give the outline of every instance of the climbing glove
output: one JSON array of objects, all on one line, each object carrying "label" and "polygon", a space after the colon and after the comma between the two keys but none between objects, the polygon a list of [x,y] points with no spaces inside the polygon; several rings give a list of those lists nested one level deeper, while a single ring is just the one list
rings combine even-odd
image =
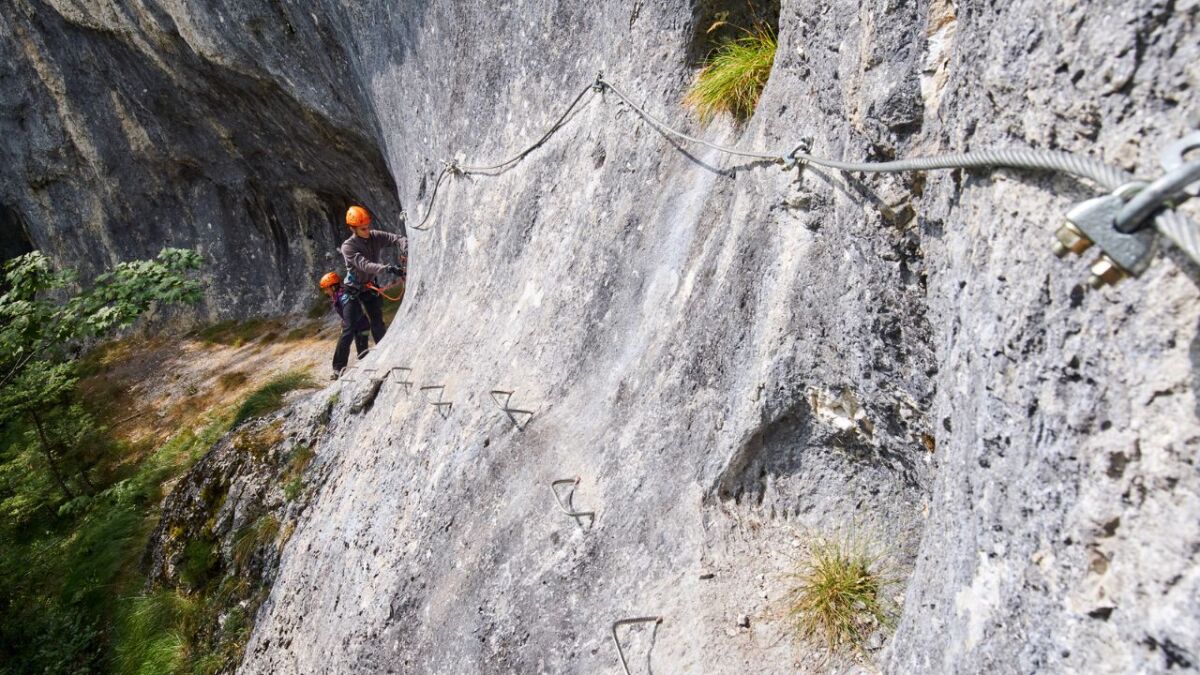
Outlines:
[{"label": "climbing glove", "polygon": [[387,272],[395,276],[404,276],[404,271],[400,266],[392,264],[394,265],[388,265],[386,269]]}]

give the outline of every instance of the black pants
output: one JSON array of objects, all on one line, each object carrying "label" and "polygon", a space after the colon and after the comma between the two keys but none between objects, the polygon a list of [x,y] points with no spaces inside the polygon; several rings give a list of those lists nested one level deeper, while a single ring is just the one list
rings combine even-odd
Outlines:
[{"label": "black pants", "polygon": [[348,364],[350,344],[355,341],[358,353],[367,348],[367,335],[356,332],[355,327],[365,312],[370,324],[370,331],[377,345],[382,339],[386,331],[382,315],[382,299],[375,291],[363,290],[356,293],[351,291],[350,300],[344,308],[345,316],[342,333],[339,337],[333,360],[333,369],[338,372]]}]

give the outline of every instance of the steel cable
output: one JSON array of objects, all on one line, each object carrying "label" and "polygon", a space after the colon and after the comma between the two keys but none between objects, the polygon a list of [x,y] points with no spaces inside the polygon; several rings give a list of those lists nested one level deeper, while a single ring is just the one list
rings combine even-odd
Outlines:
[{"label": "steel cable", "polygon": [[562,127],[570,114],[587,92],[593,89],[594,85],[590,84],[581,90],[558,119],[554,123],[543,136],[530,146],[509,160],[490,166],[457,166],[462,173],[483,173],[491,171],[495,171],[516,163],[541,146],[555,133]]},{"label": "steel cable", "polygon": [[[424,217],[413,229],[424,231],[434,205],[440,184],[448,173],[466,174],[499,171],[520,161],[541,146],[563,127],[588,90],[609,90],[664,134],[731,155],[776,163],[790,169],[798,163],[807,163],[848,172],[889,173],[965,168],[1008,168],[1059,172],[1089,180],[1111,192],[1135,180],[1132,174],[1097,160],[1068,152],[1015,148],[951,154],[881,162],[848,162],[823,158],[804,152],[801,145],[787,155],[749,151],[725,146],[692,136],[670,126],[638,104],[618,86],[598,76],[595,82],[582,89],[546,132],[534,143],[510,159],[490,166],[462,166],[449,161],[438,176]],[[1192,163],[1182,172],[1172,172],[1171,176],[1155,182],[1142,194],[1134,197],[1121,212],[1118,224],[1131,229],[1167,202],[1170,196],[1200,176],[1200,163]],[[1184,216],[1167,207],[1155,216],[1155,227],[1196,261],[1200,263],[1200,227]]]},{"label": "steel cable", "polygon": [[1122,170],[1092,159],[1064,152],[1026,149],[1004,149],[923,157],[876,163],[858,163],[824,159],[800,152],[792,154],[797,160],[850,172],[885,172],[889,173],[943,169],[1003,167],[1061,172],[1088,179],[1109,190],[1113,190],[1120,186],[1133,180],[1133,176]]},{"label": "steel cable", "polygon": [[597,82],[612,91],[627,104],[662,131],[687,141],[705,146],[728,154],[775,162],[786,162],[787,158],[777,155],[740,150],[719,145],[706,140],[694,137],[679,131],[666,124],[632,101],[633,100],[619,88],[600,77]]},{"label": "steel cable", "polygon": [[[451,170],[451,165],[447,164],[438,175],[424,216],[419,224],[413,226],[412,229],[420,231],[425,231],[430,229],[424,225],[429,219],[432,213],[438,190],[444,178]],[[402,215],[406,221],[406,211]]]}]

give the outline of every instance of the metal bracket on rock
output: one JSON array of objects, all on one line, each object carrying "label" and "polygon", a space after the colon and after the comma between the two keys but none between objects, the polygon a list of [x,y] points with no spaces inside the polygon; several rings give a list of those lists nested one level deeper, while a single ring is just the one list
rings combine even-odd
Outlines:
[{"label": "metal bracket on rock", "polygon": [[[595,521],[595,511],[576,511],[573,505],[573,496],[576,486],[581,482],[581,477],[577,476],[576,477],[556,480],[550,483],[550,489],[559,508],[566,514],[576,519],[582,528],[581,519],[586,518],[589,522],[589,528]],[[571,489],[567,492],[565,503],[558,492],[558,485],[571,484]]]},{"label": "metal bracket on rock", "polygon": [[[509,404],[515,391],[501,390],[491,390],[489,393],[493,401],[509,418],[517,428],[518,430],[523,431],[533,417],[534,412],[530,410],[519,409],[510,407]],[[518,419],[516,415],[523,415],[527,416],[523,422]],[[503,403],[497,396],[504,396]]]},{"label": "metal bracket on rock", "polygon": [[[1166,146],[1160,158],[1165,173],[1153,182],[1135,181],[1120,186],[1110,194],[1082,202],[1068,212],[1065,223],[1057,230],[1053,250],[1060,258],[1070,253],[1081,254],[1095,243],[1103,252],[1092,266],[1089,284],[1094,288],[1116,283],[1127,276],[1140,276],[1149,265],[1157,249],[1157,235],[1161,233],[1173,241],[1196,262],[1200,264],[1200,226],[1175,209],[1181,203],[1200,194],[1200,160],[1185,161],[1184,154],[1200,147],[1200,132],[1194,132]],[[1156,227],[1147,227],[1152,219]]]},{"label": "metal bracket on rock", "polygon": [[442,395],[446,386],[440,385],[430,385],[419,387],[422,393],[433,390],[438,390],[438,400],[434,401],[429,400],[427,395],[426,399],[429,403],[437,408],[439,413],[443,419],[447,418],[449,413],[452,408],[453,403],[449,401],[442,401]]},{"label": "metal bracket on rock", "polygon": [[[389,376],[398,371],[407,371],[411,377],[412,368],[408,367],[394,367],[389,370],[388,374]],[[413,382],[408,380],[402,380],[397,383],[404,386],[406,393],[409,392]]]},{"label": "metal bracket on rock", "polygon": [[617,628],[623,625],[654,622],[656,631],[658,625],[662,623],[664,619],[662,616],[649,616],[647,617],[640,617],[621,619],[613,622],[611,626],[611,633],[613,641],[615,645],[623,668],[626,675],[632,675],[630,671],[617,634]]},{"label": "metal bracket on rock", "polygon": [[1115,284],[1127,276],[1138,276],[1148,267],[1155,253],[1157,234],[1153,229],[1145,228],[1128,233],[1118,230],[1117,217],[1130,198],[1145,187],[1146,183],[1136,182],[1123,185],[1111,194],[1087,200],[1072,208],[1066,215],[1066,222],[1057,230],[1054,251],[1057,256],[1063,257],[1068,253],[1081,254],[1095,243],[1103,252],[1091,266],[1089,284],[1095,289],[1108,284]]}]

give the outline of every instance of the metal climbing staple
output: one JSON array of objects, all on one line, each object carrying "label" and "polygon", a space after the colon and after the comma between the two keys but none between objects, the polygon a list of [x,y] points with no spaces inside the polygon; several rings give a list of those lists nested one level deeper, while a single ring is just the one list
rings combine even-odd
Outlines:
[{"label": "metal climbing staple", "polygon": [[426,394],[426,401],[437,408],[441,417],[446,418],[452,408],[453,403],[449,401],[442,401],[442,395],[446,386],[440,384],[438,385],[429,385],[420,387],[420,390],[423,394],[428,391],[438,390],[438,396],[436,401],[429,400]]},{"label": "metal climbing staple", "polygon": [[[577,520],[582,527],[580,519],[587,518],[590,524],[594,524],[595,520],[595,511],[576,511],[573,505],[573,496],[575,489],[581,481],[581,477],[577,476],[573,478],[555,480],[550,483],[550,489],[558,506],[561,511]],[[558,485],[571,484],[571,489],[567,492],[565,504],[558,491]]]},{"label": "metal climbing staple", "polygon": [[653,622],[657,631],[657,625],[662,623],[664,619],[662,616],[647,616],[622,619],[613,622],[611,626],[611,633],[613,641],[618,653],[619,658],[626,675],[631,675],[617,632],[617,628],[624,625]]},{"label": "metal climbing staple", "polygon": [[[501,390],[491,390],[489,393],[493,401],[509,418],[518,429],[522,431],[532,418],[534,412],[530,410],[519,409],[510,407],[509,404],[515,391]],[[525,415],[525,421],[521,422],[516,415]],[[503,403],[496,397],[505,396]]]},{"label": "metal climbing staple", "polygon": [[[389,370],[388,375],[389,376],[399,371],[405,371],[410,374],[407,376],[411,377],[412,368],[400,366],[398,367],[394,367]],[[409,380],[401,380],[397,383],[404,386],[406,393],[409,392],[413,382]]]}]

